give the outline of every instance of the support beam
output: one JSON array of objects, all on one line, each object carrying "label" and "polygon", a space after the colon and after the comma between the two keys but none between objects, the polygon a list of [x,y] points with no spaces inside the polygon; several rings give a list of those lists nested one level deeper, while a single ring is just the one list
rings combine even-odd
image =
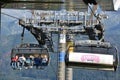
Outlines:
[{"label": "support beam", "polygon": [[65,80],[65,60],[66,46],[66,30],[61,30],[60,33],[59,47],[59,54],[58,67],[58,80]]}]

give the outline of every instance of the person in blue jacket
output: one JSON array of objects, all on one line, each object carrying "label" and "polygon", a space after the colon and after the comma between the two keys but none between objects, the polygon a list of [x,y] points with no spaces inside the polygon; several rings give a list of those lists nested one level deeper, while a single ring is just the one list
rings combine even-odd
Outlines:
[{"label": "person in blue jacket", "polygon": [[36,67],[36,69],[40,69],[39,68],[41,65],[41,58],[42,57],[38,56],[34,58],[34,63]]}]

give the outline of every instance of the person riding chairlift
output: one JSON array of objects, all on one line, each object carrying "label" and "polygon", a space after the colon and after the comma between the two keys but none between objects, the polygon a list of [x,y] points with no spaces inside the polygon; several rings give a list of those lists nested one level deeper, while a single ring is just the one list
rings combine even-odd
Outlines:
[{"label": "person riding chairlift", "polygon": [[41,65],[41,57],[40,56],[36,56],[34,59],[34,63],[36,67],[36,69],[39,69]]},{"label": "person riding chairlift", "polygon": [[47,55],[43,55],[41,56],[42,60],[42,64],[41,62],[42,66],[47,66],[48,60],[48,59]]},{"label": "person riding chairlift", "polygon": [[21,70],[23,67],[24,67],[26,59],[23,54],[20,58],[19,56],[18,62],[19,60],[20,66],[19,64]]},{"label": "person riding chairlift", "polygon": [[11,60],[11,65],[13,69],[18,69],[19,67],[18,56],[16,55],[12,57]]}]

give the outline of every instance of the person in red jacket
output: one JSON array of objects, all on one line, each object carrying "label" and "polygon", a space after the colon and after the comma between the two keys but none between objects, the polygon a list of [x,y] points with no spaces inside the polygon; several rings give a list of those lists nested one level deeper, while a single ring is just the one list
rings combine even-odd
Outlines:
[{"label": "person in red jacket", "polygon": [[17,56],[13,56],[11,59],[11,65],[13,69],[17,69],[19,66],[18,60],[18,56],[16,55]]}]

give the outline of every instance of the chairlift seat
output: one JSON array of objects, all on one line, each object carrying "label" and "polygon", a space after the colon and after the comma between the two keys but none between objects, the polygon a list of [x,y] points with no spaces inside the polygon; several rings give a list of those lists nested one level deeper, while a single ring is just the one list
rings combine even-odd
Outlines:
[{"label": "chairlift seat", "polygon": [[[15,48],[14,47],[11,51],[11,58],[17,55],[19,57],[21,57],[23,54],[25,58],[27,58],[31,56],[35,57],[34,58],[39,57],[42,58],[40,57],[44,58],[42,57],[47,56],[47,60],[48,60],[44,66],[48,66],[50,58],[49,60],[49,54],[48,49],[43,47],[39,46],[39,44],[32,44],[24,43],[26,44],[21,44]],[[42,64],[41,66],[43,66]]]},{"label": "chairlift seat", "polygon": [[[116,71],[118,64],[118,55],[116,47],[115,47],[110,44],[108,45],[110,46],[104,46],[104,48],[102,44],[102,46],[96,44],[96,47],[94,43],[94,46],[91,46],[91,44],[89,45],[86,43],[84,43],[88,45],[83,45],[83,41],[81,45],[79,44],[75,45],[74,43],[74,46],[70,46],[67,51],[67,53],[65,57],[65,62],[67,67],[74,68],[81,68],[90,69],[103,70]],[[73,52],[70,52],[70,49],[73,49]]]}]

